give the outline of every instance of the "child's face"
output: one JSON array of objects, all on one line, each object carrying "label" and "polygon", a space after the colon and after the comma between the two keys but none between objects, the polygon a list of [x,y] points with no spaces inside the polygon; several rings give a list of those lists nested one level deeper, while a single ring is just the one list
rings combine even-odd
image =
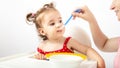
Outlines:
[{"label": "child's face", "polygon": [[53,39],[63,36],[64,32],[65,32],[65,28],[63,23],[62,20],[60,13],[58,11],[52,10],[52,12],[45,13],[47,14],[44,16],[42,23],[42,27],[43,25],[42,31],[44,34],[45,35],[49,38],[47,39]]}]

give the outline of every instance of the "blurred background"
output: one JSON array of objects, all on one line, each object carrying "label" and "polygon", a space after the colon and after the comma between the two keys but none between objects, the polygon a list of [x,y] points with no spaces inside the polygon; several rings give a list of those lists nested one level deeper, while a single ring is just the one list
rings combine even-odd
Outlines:
[{"label": "blurred background", "polygon": [[[26,22],[26,15],[30,12],[35,12],[40,8],[46,3],[53,2],[56,4],[56,7],[60,12],[63,18],[64,23],[69,17],[73,11],[75,9],[81,6],[86,5],[88,6],[95,16],[102,31],[109,37],[113,37],[120,36],[120,22],[118,22],[117,18],[114,12],[110,10],[110,5],[111,7],[112,0],[75,0],[38,0],[1,0],[0,3],[0,40],[0,58],[3,57],[16,54],[22,53],[26,53],[36,51],[37,46],[39,45],[41,40],[39,37],[35,27],[33,23],[33,25],[28,25]],[[105,60],[107,68],[113,68],[113,62],[116,52],[110,53],[106,53],[98,50],[94,44],[93,39],[92,39],[88,23],[85,21],[81,19],[77,19],[75,20],[71,20],[69,23],[69,25],[72,25],[73,23],[71,22],[75,22],[74,24],[75,24],[81,27],[86,31],[89,36],[91,40],[92,46],[94,49],[98,51]]]}]

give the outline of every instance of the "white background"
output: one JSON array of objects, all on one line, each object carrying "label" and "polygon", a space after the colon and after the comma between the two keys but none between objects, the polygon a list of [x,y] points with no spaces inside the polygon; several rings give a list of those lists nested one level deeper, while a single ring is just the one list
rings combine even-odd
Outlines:
[{"label": "white background", "polygon": [[[40,40],[36,31],[36,29],[34,25],[28,25],[25,21],[26,14],[30,12],[35,12],[45,3],[51,2],[51,0],[1,0],[0,3],[0,39],[0,57],[2,57],[15,54],[26,52],[29,52],[36,51],[36,48],[40,42]],[[58,0],[54,0],[54,1],[56,4],[56,6],[60,12],[63,18],[64,23],[70,15],[72,11],[78,7],[83,5],[84,4],[88,5],[90,9],[95,15],[95,16],[102,31],[109,37],[113,37],[120,36],[120,22],[118,22],[117,17],[116,17],[114,12],[110,10],[110,7],[112,0]],[[107,68],[113,68],[113,61],[115,54],[116,53],[105,53],[98,50],[95,46],[93,42],[89,28],[88,23],[87,23],[81,19],[76,19],[76,24],[80,25],[87,31],[89,36],[90,36],[92,43],[92,47],[98,51],[105,60]],[[83,25],[85,26],[82,26]]]}]

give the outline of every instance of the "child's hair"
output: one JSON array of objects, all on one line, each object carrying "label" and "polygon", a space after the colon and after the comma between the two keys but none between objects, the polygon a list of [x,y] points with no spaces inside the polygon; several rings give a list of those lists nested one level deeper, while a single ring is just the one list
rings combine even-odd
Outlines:
[{"label": "child's hair", "polygon": [[[38,31],[39,28],[42,28],[42,21],[44,17],[44,15],[45,15],[52,10],[58,11],[57,10],[56,8],[55,8],[53,3],[48,3],[50,4],[46,4],[40,9],[35,13],[30,13],[26,15],[27,24],[28,22],[32,22],[36,24],[35,25]],[[48,39],[47,36],[43,35],[38,32],[39,34],[43,39],[43,40],[47,40]]]}]

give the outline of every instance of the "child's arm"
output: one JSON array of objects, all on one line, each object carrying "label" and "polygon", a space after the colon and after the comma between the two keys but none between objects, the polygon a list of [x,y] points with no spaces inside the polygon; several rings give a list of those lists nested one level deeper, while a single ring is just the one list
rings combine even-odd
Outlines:
[{"label": "child's arm", "polygon": [[105,68],[105,64],[104,60],[95,50],[90,47],[88,48],[86,54],[87,52],[88,59],[97,60],[97,68]]},{"label": "child's arm", "polygon": [[37,52],[34,56],[34,58],[41,60],[45,60],[46,58],[44,54],[43,55],[43,50],[40,49],[42,49],[44,45],[42,41],[38,46],[37,48]]},{"label": "child's arm", "polygon": [[70,40],[67,46],[70,48],[75,50],[86,55],[87,55],[88,59],[96,60],[97,62],[97,68],[105,68],[105,63],[103,58],[92,48],[87,46],[88,45],[83,45],[77,41],[73,39],[70,39]]}]

